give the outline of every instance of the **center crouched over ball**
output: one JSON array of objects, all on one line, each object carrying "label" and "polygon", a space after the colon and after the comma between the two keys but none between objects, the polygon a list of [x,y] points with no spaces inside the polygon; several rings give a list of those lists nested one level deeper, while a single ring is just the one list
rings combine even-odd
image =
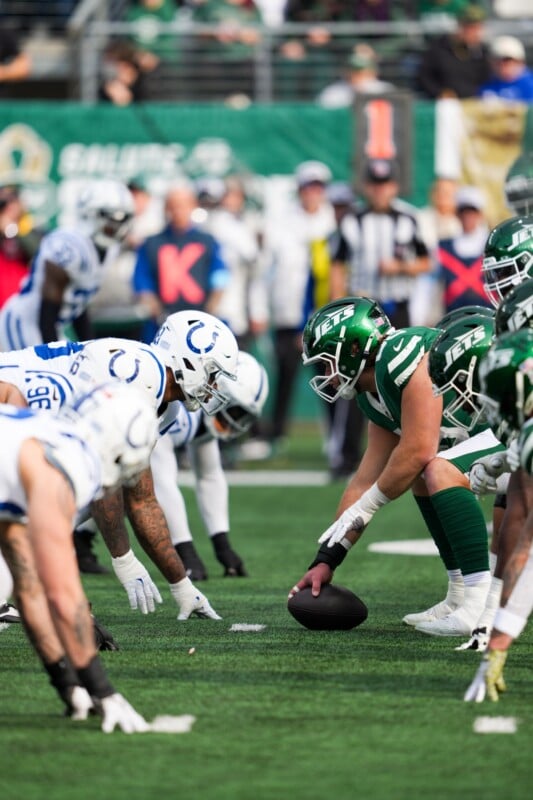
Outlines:
[{"label": "center crouched over ball", "polygon": [[364,602],[350,590],[339,585],[325,584],[317,597],[312,595],[311,588],[307,587],[296,593],[288,600],[288,610],[295,620],[305,627],[311,630],[350,630],[362,624],[368,616],[368,610]]}]

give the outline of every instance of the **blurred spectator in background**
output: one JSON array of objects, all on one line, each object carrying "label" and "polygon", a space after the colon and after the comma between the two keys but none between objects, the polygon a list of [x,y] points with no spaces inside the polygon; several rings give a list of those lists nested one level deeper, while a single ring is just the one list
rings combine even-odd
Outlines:
[{"label": "blurred spectator in background", "polygon": [[369,94],[377,94],[387,92],[394,89],[393,85],[378,78],[378,59],[375,50],[367,44],[357,44],[348,60],[345,77],[324,88],[317,97],[317,102],[322,106],[329,108],[334,108],[350,106],[358,93]]},{"label": "blurred spectator in background", "polygon": [[285,11],[287,3],[287,0],[255,0],[255,4],[259,10],[264,24],[270,27],[276,27],[282,24],[285,20]]},{"label": "blurred spectator in background", "polygon": [[136,51],[131,43],[123,41],[116,41],[108,45],[103,55],[99,101],[108,102],[118,106],[126,106],[142,99],[142,73],[136,57]]},{"label": "blurred spectator in background", "polygon": [[387,22],[391,20],[392,16],[392,4],[391,0],[360,0],[354,4],[353,15],[354,20],[362,22]]},{"label": "blurred spectator in background", "polygon": [[324,26],[315,25],[309,28],[305,34],[300,36],[292,35],[280,43],[276,63],[276,96],[281,99],[289,99],[314,97],[323,85],[327,76],[334,77],[338,70],[337,62],[335,58],[331,40],[331,32]]},{"label": "blurred spectator in background", "polygon": [[417,4],[417,11],[418,15],[422,20],[426,20],[432,18],[436,21],[440,21],[444,18],[454,22],[465,10],[467,6],[471,4],[471,0],[418,0]]},{"label": "blurred spectator in background", "polygon": [[89,306],[95,332],[98,337],[113,336],[135,339],[141,338],[142,323],[147,319],[146,305],[136,302],[132,284],[137,250],[147,237],[161,231],[165,221],[163,203],[160,197],[152,194],[149,189],[148,181],[144,175],[136,175],[130,179],[127,185],[133,199],[134,213],[130,229],[122,245],[121,251],[105,272],[102,284]]},{"label": "blurred spectator in background", "polygon": [[434,277],[437,266],[436,251],[440,240],[453,238],[461,232],[461,224],[456,212],[457,181],[451,178],[439,177],[434,180],[430,192],[430,203],[418,211],[417,215],[420,233],[431,255],[431,271],[418,276],[415,280],[415,287],[411,298],[410,309],[410,316],[412,325],[432,326],[441,318],[441,295],[438,291],[438,284]]},{"label": "blurred spectator in background", "polygon": [[441,286],[442,304],[442,313],[446,313],[460,307],[467,305],[478,305],[490,307],[490,302],[486,294],[481,276],[481,272],[484,250],[489,231],[483,212],[485,203],[482,192],[475,186],[464,186],[459,189],[456,196],[456,212],[461,225],[461,232],[452,238],[444,239],[439,242],[436,255],[438,264],[437,277]]},{"label": "blurred spectator in background", "polygon": [[135,30],[131,40],[137,52],[137,62],[142,69],[150,71],[157,67],[161,59],[170,58],[175,58],[177,54],[177,47],[175,37],[159,32],[158,26],[173,22],[176,17],[176,3],[172,0],[137,0],[137,2],[130,3],[125,16],[126,21],[135,24]]},{"label": "blurred spectator in background", "polygon": [[267,435],[274,448],[281,444],[288,430],[295,381],[301,364],[301,335],[309,309],[309,282],[311,266],[311,250],[313,242],[323,242],[335,230],[335,219],[333,209],[326,196],[326,187],[331,179],[331,172],[324,163],[317,161],[305,161],[298,166],[295,173],[297,197],[289,207],[281,209],[278,217],[270,219],[265,231],[265,248],[270,270],[270,297],[275,358],[272,414]]},{"label": "blurred spectator in background", "polygon": [[31,259],[38,248],[41,235],[33,227],[31,216],[27,212],[20,198],[20,192],[17,186],[0,186],[0,308],[11,295],[18,293],[22,279],[28,274]]},{"label": "blurred spectator in background", "polygon": [[216,32],[200,34],[200,37],[208,41],[210,45],[202,59],[203,67],[211,64],[218,74],[221,70],[226,82],[226,101],[238,96],[244,101],[253,99],[253,68],[255,49],[261,40],[261,13],[254,3],[247,0],[206,0],[193,7],[193,20],[197,23],[216,26]]},{"label": "blurred spectator in background", "polygon": [[383,307],[395,327],[404,327],[410,325],[410,300],[415,287],[415,277],[428,271],[430,266],[427,247],[420,234],[415,209],[398,199],[399,186],[397,176],[397,165],[390,160],[374,159],[367,163],[363,188],[366,200],[365,206],[353,213],[348,213],[341,221],[336,251],[332,253],[331,280],[331,290],[332,300],[350,295],[364,295],[377,300]]},{"label": "blurred spectator in background", "polygon": [[13,31],[0,28],[0,98],[12,97],[16,97],[16,90],[11,89],[11,84],[27,79],[31,73],[32,64],[29,55],[23,51],[19,45],[17,38]]},{"label": "blurred spectator in background", "polygon": [[490,63],[488,49],[483,40],[484,32],[485,11],[478,5],[467,5],[458,17],[456,30],[428,42],[419,70],[419,88],[427,96],[434,99],[449,98],[471,98],[478,95],[480,86],[486,82],[490,75]]},{"label": "blurred spectator in background", "polygon": [[490,44],[490,52],[493,75],[488,81],[481,86],[479,94],[483,99],[498,98],[511,101],[533,103],[533,73],[526,65],[526,55],[524,46],[520,40],[511,36],[498,36]]},{"label": "blurred spectator in background", "polygon": [[171,313],[190,308],[198,309],[216,315],[222,295],[229,282],[230,273],[222,257],[220,244],[208,233],[200,229],[193,221],[193,214],[199,203],[194,186],[188,181],[183,180],[170,185],[165,200],[166,227],[159,233],[148,237],[138,250],[133,279],[134,290],[139,301],[145,305],[151,322],[143,328],[143,341],[151,342],[161,322]]},{"label": "blurred spectator in background", "polygon": [[249,350],[255,337],[266,332],[268,325],[268,302],[256,230],[247,223],[245,210],[246,196],[242,182],[236,177],[214,181],[213,204],[205,222],[202,227],[213,235],[220,245],[223,259],[230,271],[230,279],[218,306],[217,315],[227,323],[239,342],[239,349]]}]

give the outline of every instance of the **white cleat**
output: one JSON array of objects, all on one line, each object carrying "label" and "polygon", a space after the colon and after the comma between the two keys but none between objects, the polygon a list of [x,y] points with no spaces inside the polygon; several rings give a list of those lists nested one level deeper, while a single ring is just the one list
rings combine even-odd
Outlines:
[{"label": "white cleat", "polygon": [[416,627],[419,623],[431,623],[443,618],[451,614],[455,607],[451,606],[444,600],[431,607],[424,611],[416,613],[408,614],[402,618],[402,622],[408,625]]},{"label": "white cleat", "polygon": [[468,613],[465,608],[460,607],[446,617],[430,622],[424,622],[417,625],[416,630],[429,635],[445,637],[450,636],[470,637],[472,631],[476,622],[477,617]]}]

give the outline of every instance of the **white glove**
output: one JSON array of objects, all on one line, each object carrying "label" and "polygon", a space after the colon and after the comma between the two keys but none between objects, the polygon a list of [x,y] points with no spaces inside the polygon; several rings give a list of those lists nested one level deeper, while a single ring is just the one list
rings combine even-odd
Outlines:
[{"label": "white glove", "polygon": [[162,603],[162,598],[155,584],[146,569],[130,549],[125,555],[112,559],[112,564],[115,574],[124,587],[128,595],[130,606],[133,611],[139,608],[143,614],[155,611],[155,602]]},{"label": "white glove", "polygon": [[128,734],[133,733],[141,733],[149,731],[150,726],[144,719],[128,702],[120,693],[116,693],[96,701],[97,711],[103,718],[101,728],[104,733],[112,733],[117,727],[123,732]]},{"label": "white glove", "polygon": [[377,510],[382,506],[389,502],[389,498],[380,491],[376,482],[355,503],[348,507],[338,519],[319,537],[318,542],[321,544],[327,542],[329,548],[340,542],[345,538],[347,532],[351,530],[362,532],[368,524]]},{"label": "white glove", "polygon": [[498,702],[500,693],[506,691],[506,687],[503,675],[503,669],[507,656],[508,651],[496,650],[491,650],[484,655],[475,677],[465,693],[464,698],[466,702],[475,702],[479,703],[483,701],[487,695],[494,702]]},{"label": "white glove", "polygon": [[85,687],[80,686],[73,686],[61,695],[67,707],[64,715],[75,721],[81,721],[86,720],[90,712],[94,707],[93,702]]},{"label": "white glove", "polygon": [[511,472],[515,472],[521,465],[520,457],[519,440],[517,437],[511,443],[508,449],[505,454],[508,465]]},{"label": "white glove", "polygon": [[169,585],[171,592],[179,607],[179,611],[178,620],[185,620],[193,616],[218,620],[222,619],[214,610],[207,599],[192,583],[187,576],[177,583]]},{"label": "white glove", "polygon": [[487,493],[496,493],[498,489],[497,479],[504,473],[509,471],[509,467],[504,453],[498,453],[484,457],[473,464],[470,469],[469,475],[470,485],[472,490],[475,494],[480,495]]}]

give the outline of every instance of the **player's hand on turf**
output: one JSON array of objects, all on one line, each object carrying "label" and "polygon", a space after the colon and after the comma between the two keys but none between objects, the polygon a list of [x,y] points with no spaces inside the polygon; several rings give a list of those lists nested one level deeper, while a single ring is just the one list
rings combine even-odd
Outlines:
[{"label": "player's hand on turf", "polygon": [[474,629],[470,638],[468,641],[454,648],[456,651],[471,650],[480,652],[484,652],[487,648],[490,636],[488,629],[484,626],[479,628]]},{"label": "player's hand on turf", "polygon": [[128,734],[133,733],[141,733],[149,730],[150,726],[144,719],[129,703],[120,693],[116,693],[95,702],[98,713],[102,716],[102,723],[101,728],[104,733],[111,733],[117,728],[123,732]]},{"label": "player's hand on turf", "polygon": [[127,592],[131,610],[139,609],[144,614],[155,611],[155,604],[163,602],[160,593],[145,567],[135,556],[131,549],[125,555],[112,559],[113,570]]},{"label": "player's hand on turf", "polygon": [[170,585],[171,592],[179,607],[179,613],[177,619],[181,621],[186,620],[193,616],[201,618],[206,618],[218,620],[222,619],[211,606],[208,600],[194,585],[188,577],[175,584]]},{"label": "player's hand on turf", "polygon": [[503,670],[507,656],[507,650],[489,650],[484,656],[474,679],[468,688],[464,696],[464,700],[468,702],[482,702],[487,696],[491,701],[496,702],[499,700],[499,695],[505,691],[506,687],[503,675]]},{"label": "player's hand on turf", "polygon": [[333,571],[328,564],[322,562],[309,569],[298,583],[293,586],[289,593],[288,598],[292,598],[297,592],[306,587],[310,586],[313,596],[319,596],[322,585],[332,582]]},{"label": "player's hand on turf", "polygon": [[327,542],[328,547],[332,547],[343,540],[348,532],[351,530],[361,533],[373,517],[373,514],[364,510],[358,502],[356,502],[345,510],[337,520],[319,537],[318,542],[322,544]]},{"label": "player's hand on turf", "polygon": [[62,698],[66,706],[65,715],[75,721],[81,721],[86,720],[89,714],[94,707],[93,702],[85,687],[79,686],[72,686],[65,690],[61,694]]}]

